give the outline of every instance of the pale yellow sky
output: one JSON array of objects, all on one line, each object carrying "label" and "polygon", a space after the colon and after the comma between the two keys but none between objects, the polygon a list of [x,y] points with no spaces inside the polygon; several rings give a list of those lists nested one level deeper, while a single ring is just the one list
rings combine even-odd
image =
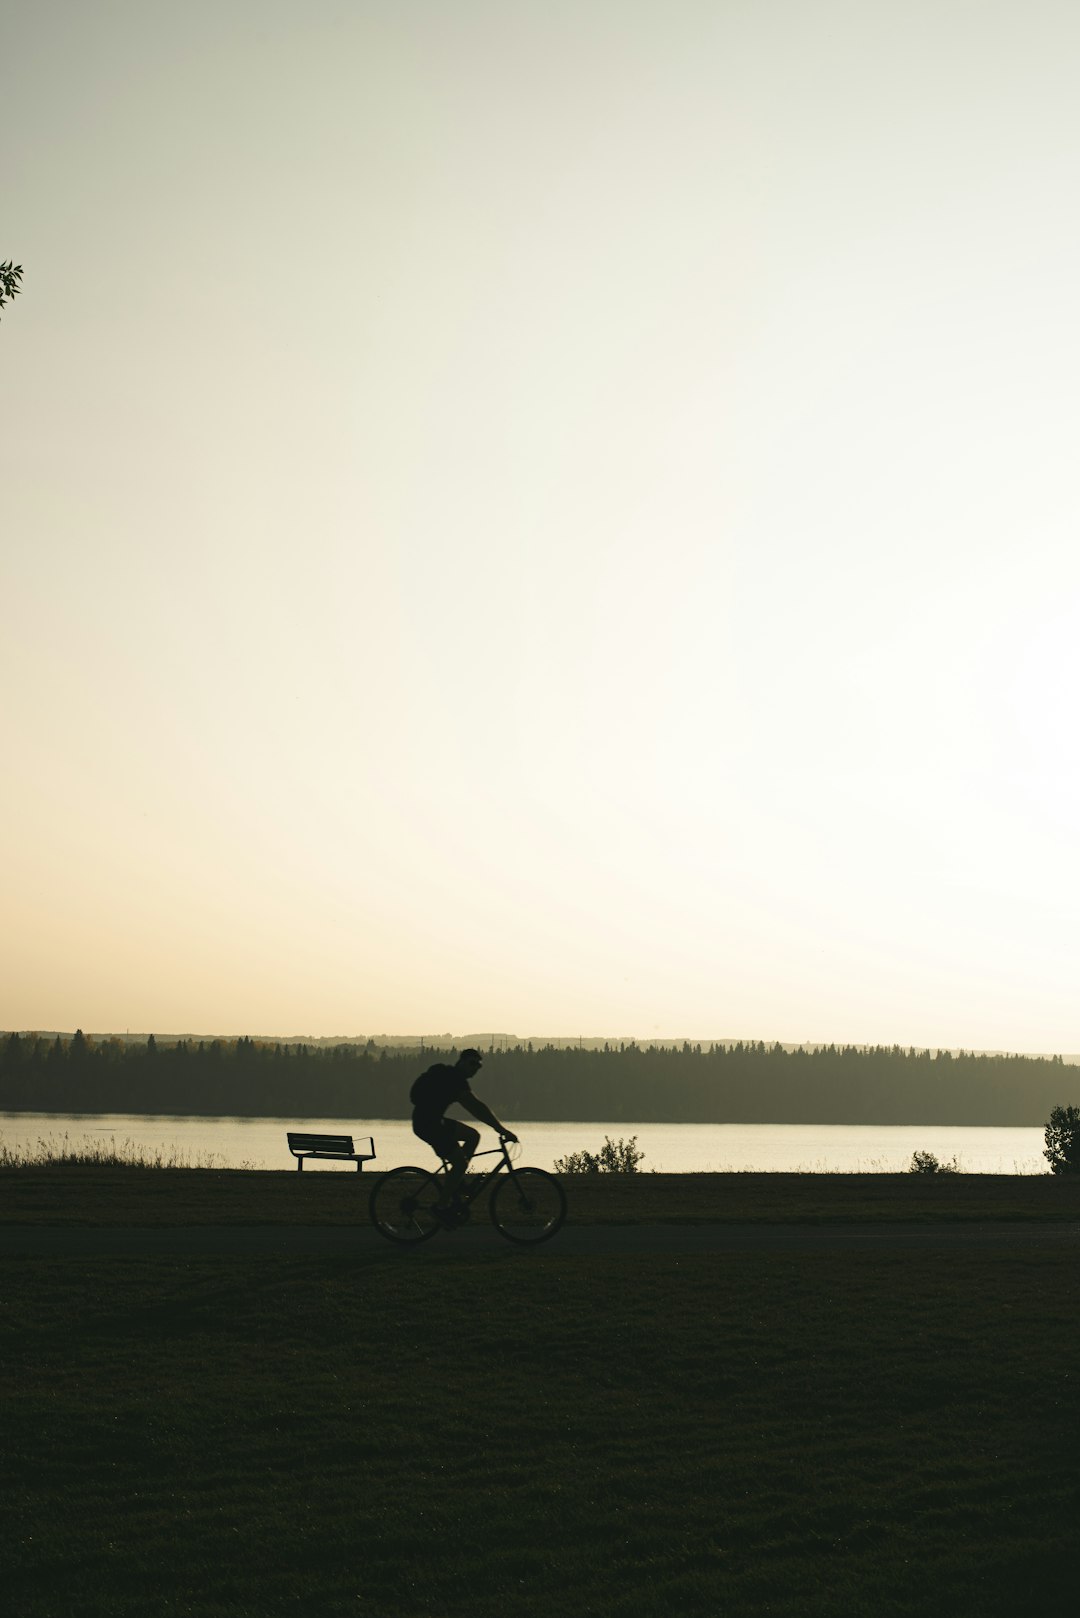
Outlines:
[{"label": "pale yellow sky", "polygon": [[1080,16],[1071,4],[795,0],[429,3],[16,3],[0,15],[0,255],[25,265],[24,293],[0,318],[0,644],[3,849],[0,1026],[347,1033],[438,1029],[874,1041],[1045,1050],[1080,1049],[1080,548],[1080,323],[1077,316]]}]

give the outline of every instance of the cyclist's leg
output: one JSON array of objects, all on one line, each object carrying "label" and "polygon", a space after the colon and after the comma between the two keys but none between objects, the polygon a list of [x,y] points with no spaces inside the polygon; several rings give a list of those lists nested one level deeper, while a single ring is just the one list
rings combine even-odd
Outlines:
[{"label": "cyclist's leg", "polygon": [[[441,1160],[446,1156],[442,1135],[442,1119],[414,1115],[412,1126],[414,1134],[434,1151]],[[445,1176],[440,1174],[437,1181],[438,1201],[441,1206],[446,1201]]]},{"label": "cyclist's leg", "polygon": [[438,1177],[438,1201],[440,1206],[447,1206],[453,1200],[467,1171],[469,1162],[479,1142],[479,1132],[460,1121],[443,1118],[436,1120],[413,1118],[413,1132],[434,1150],[438,1156],[449,1163],[448,1173]]},{"label": "cyclist's leg", "polygon": [[441,1127],[439,1149],[450,1164],[450,1170],[443,1180],[442,1195],[448,1203],[457,1195],[480,1140],[479,1131],[459,1120],[443,1119]]}]

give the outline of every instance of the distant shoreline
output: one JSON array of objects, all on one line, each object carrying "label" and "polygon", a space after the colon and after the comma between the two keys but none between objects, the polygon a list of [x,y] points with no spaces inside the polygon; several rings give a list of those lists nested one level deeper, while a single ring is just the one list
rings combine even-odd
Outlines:
[{"label": "distant shoreline", "polygon": [[[636,1116],[628,1118],[605,1116],[569,1116],[555,1113],[548,1115],[515,1116],[519,1126],[562,1124],[624,1132],[640,1127],[699,1127],[853,1128],[880,1129],[903,1128],[1043,1129],[1046,1116],[1004,1121],[1000,1119],[903,1117],[777,1117],[697,1118],[661,1116]],[[135,1106],[97,1109],[40,1106],[32,1107],[0,1106],[0,1118],[39,1117],[85,1118],[124,1117],[167,1120],[172,1119],[238,1120],[293,1123],[312,1118],[356,1125],[359,1119],[372,1128],[385,1123],[408,1124],[410,1113],[374,1115],[355,1107],[349,1110],[289,1111],[252,1111],[236,1108],[218,1110],[173,1108],[165,1111],[141,1109]]]}]

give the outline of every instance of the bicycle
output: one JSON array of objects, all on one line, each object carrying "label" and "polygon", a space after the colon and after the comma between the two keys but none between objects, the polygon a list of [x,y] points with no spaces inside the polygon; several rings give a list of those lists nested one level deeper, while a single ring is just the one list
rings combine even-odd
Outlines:
[{"label": "bicycle", "polygon": [[567,1207],[564,1189],[550,1173],[533,1167],[515,1168],[505,1137],[500,1137],[499,1146],[473,1156],[496,1156],[500,1159],[488,1173],[467,1176],[453,1201],[440,1215],[434,1211],[439,1198],[440,1179],[451,1167],[445,1158],[435,1172],[409,1166],[398,1167],[381,1176],[372,1190],[368,1205],[372,1224],[386,1239],[413,1246],[468,1222],[473,1204],[490,1186],[489,1213],[496,1230],[510,1242],[532,1246],[553,1237],[565,1221]]}]

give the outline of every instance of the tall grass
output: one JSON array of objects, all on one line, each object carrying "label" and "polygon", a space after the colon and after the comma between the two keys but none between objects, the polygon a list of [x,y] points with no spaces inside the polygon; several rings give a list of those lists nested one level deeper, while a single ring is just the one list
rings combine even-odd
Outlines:
[{"label": "tall grass", "polygon": [[36,1142],[8,1143],[0,1133],[0,1171],[28,1168],[81,1166],[144,1169],[211,1169],[226,1167],[225,1158],[219,1153],[184,1149],[173,1143],[151,1146],[137,1144],[129,1138],[120,1143],[87,1135],[73,1139],[66,1133],[62,1136],[39,1136]]}]

